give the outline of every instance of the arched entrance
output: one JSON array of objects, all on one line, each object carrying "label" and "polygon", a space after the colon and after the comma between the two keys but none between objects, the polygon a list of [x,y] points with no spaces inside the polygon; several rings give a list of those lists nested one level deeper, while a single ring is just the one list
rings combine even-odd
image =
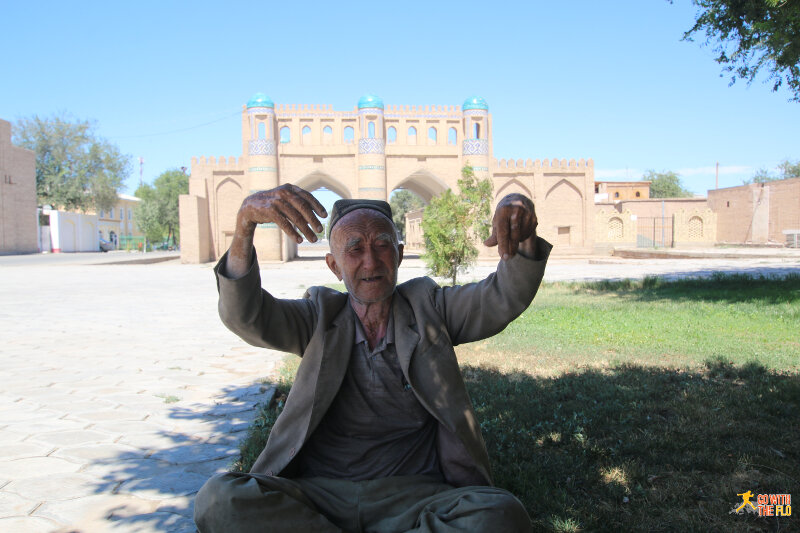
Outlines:
[{"label": "arched entrance", "polygon": [[[422,217],[422,211],[425,205],[429,204],[433,197],[437,196],[449,188],[446,183],[428,170],[421,169],[414,172],[398,183],[393,190],[390,198],[395,216],[395,220],[400,230],[402,239],[405,245],[406,255],[421,253],[424,249],[424,243],[421,225]],[[403,210],[405,216],[398,216],[398,210]]]},{"label": "arched entrance", "polygon": [[419,196],[427,205],[434,196],[441,194],[450,187],[445,182],[430,172],[424,169],[420,169],[411,174],[396,185],[393,189],[407,189]]},{"label": "arched entrance", "polygon": [[[292,183],[308,191],[330,212],[335,201],[341,198],[352,198],[352,194],[346,185],[332,176],[320,171],[315,171]],[[323,235],[317,243],[309,243],[306,239],[299,245],[284,234],[283,240],[284,244],[284,256],[290,260],[322,260],[329,251],[329,244],[327,240],[327,226],[329,217],[319,219],[323,225]]]}]

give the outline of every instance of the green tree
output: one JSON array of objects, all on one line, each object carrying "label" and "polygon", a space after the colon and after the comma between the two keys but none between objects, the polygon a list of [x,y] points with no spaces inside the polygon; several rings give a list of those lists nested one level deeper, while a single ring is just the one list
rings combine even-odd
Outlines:
[{"label": "green tree", "polygon": [[773,91],[777,91],[785,83],[793,94],[792,100],[800,102],[800,3],[796,0],[692,0],[699,9],[694,26],[684,34],[684,40],[692,41],[695,34],[705,34],[705,44],[712,43],[717,62],[723,66],[723,72],[731,74],[731,85],[739,78],[751,83],[760,71],[766,72],[768,80],[773,83]]},{"label": "green tree", "polygon": [[492,193],[492,185],[489,179],[477,180],[471,167],[466,165],[462,170],[462,178],[458,180],[460,194],[456,195],[449,189],[433,199],[424,211],[422,223],[426,249],[423,258],[432,274],[438,276],[451,278],[455,286],[458,272],[463,272],[477,259],[478,251],[474,243],[476,239],[485,240],[489,236]]},{"label": "green tree", "polygon": [[15,144],[33,151],[36,155],[36,183],[38,203],[69,211],[108,210],[117,204],[117,194],[130,170],[130,157],[122,155],[117,147],[96,135],[94,123],[87,121],[71,121],[63,116],[44,118],[34,117],[17,120],[13,128]]},{"label": "green tree", "polygon": [[759,183],[763,183],[780,180],[800,177],[800,161],[792,162],[787,159],[780,163],[777,168],[780,173],[776,174],[772,173],[766,169],[762,168],[756,171],[752,178],[743,181],[744,184]]},{"label": "green tree", "polygon": [[424,207],[424,202],[420,197],[408,190],[402,189],[394,192],[390,199],[390,203],[392,210],[393,220],[401,235],[401,239],[405,239],[405,216],[407,213]]},{"label": "green tree", "polygon": [[693,193],[685,188],[682,183],[678,174],[672,171],[657,172],[650,170],[642,177],[642,181],[650,181],[650,198],[679,198],[692,197]]},{"label": "green tree", "polygon": [[172,241],[176,246],[179,242],[179,195],[188,193],[188,177],[181,170],[173,169],[162,173],[154,180],[153,185],[143,184],[137,190],[135,195],[143,200],[136,206],[136,219],[140,228],[145,234],[148,240],[159,242],[165,239]]}]

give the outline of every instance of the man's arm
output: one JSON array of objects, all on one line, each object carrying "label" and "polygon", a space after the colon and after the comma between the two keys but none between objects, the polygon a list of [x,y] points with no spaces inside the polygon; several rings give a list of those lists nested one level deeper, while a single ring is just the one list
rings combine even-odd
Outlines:
[{"label": "man's arm", "polygon": [[245,199],[237,215],[237,224],[231,247],[215,268],[219,293],[219,313],[224,324],[244,340],[251,344],[301,354],[313,332],[316,311],[310,300],[289,300],[277,299],[261,288],[261,279],[253,245],[253,236],[258,223],[274,222],[299,243],[303,239],[294,227],[299,228],[310,240],[315,241],[316,236],[309,226],[322,230],[322,226],[312,212],[326,216],[325,208],[308,192],[293,185],[285,185],[275,189],[257,192]]},{"label": "man's arm", "polygon": [[518,194],[511,194],[502,199],[498,205],[492,223],[492,235],[483,243],[488,246],[497,246],[501,259],[497,270],[481,282],[468,284],[460,287],[446,287],[440,290],[436,296],[437,306],[443,312],[450,336],[454,344],[470,342],[491,336],[501,331],[529,306],[541,282],[551,245],[536,235],[537,221],[533,204],[528,198]]}]

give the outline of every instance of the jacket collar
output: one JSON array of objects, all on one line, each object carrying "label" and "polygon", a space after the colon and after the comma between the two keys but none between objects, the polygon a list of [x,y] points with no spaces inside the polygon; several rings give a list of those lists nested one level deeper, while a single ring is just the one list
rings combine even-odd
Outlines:
[{"label": "jacket collar", "polygon": [[412,355],[419,342],[420,337],[416,329],[416,322],[414,314],[408,301],[396,289],[393,298],[394,340],[399,363],[404,374],[409,381],[409,368]]}]

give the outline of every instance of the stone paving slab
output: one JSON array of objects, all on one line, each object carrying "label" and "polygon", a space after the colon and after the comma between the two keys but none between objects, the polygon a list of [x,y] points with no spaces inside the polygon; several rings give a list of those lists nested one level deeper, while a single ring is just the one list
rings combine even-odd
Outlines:
[{"label": "stone paving slab", "polygon": [[0,319],[14,327],[0,330],[0,480],[0,532],[71,531],[195,531],[191,517],[194,494],[211,475],[226,470],[238,456],[238,443],[253,418],[258,400],[270,389],[256,382],[270,375],[283,354],[248,347],[221,324],[216,312],[216,289],[210,267],[162,263],[155,265],[81,267],[72,265],[4,268],[0,277]]},{"label": "stone paving slab", "polygon": [[[209,476],[226,470],[237,455],[237,443],[245,434],[259,402],[268,402],[274,390],[258,381],[271,376],[284,355],[246,345],[220,323],[216,309],[216,290],[211,265],[180,265],[176,261],[147,265],[84,266],[78,260],[37,262],[33,260],[0,261],[0,320],[9,326],[0,330],[0,491],[0,533],[49,531],[78,532],[193,532],[192,514],[193,496]],[[545,281],[639,278],[647,275],[706,276],[718,271],[778,274],[800,271],[800,260],[793,257],[737,259],[653,260],[554,257],[547,269]],[[300,297],[307,286],[336,282],[323,262],[304,261],[293,264],[262,265],[264,285],[278,297]],[[399,272],[400,281],[426,274],[419,259],[408,258]],[[480,279],[495,269],[494,264],[482,262],[462,279]]]}]

